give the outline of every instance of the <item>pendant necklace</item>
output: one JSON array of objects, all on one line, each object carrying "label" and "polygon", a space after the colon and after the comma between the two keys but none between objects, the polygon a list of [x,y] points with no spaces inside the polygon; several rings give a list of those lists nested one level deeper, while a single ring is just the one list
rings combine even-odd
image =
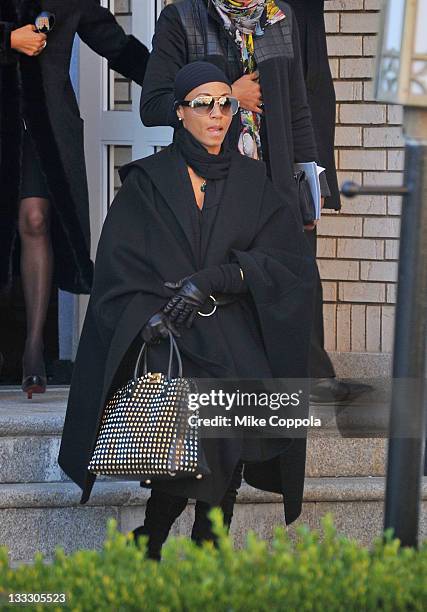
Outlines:
[{"label": "pendant necklace", "polygon": [[203,194],[206,190],[206,178],[201,185],[200,188],[201,192],[203,192]]}]

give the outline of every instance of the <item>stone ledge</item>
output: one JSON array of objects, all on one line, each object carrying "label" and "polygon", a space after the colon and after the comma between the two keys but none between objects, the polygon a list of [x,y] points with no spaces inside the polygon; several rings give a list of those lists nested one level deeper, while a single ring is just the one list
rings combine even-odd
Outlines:
[{"label": "stone ledge", "polygon": [[[103,481],[95,484],[90,500],[84,505],[79,504],[81,493],[80,488],[73,483],[50,483],[0,484],[0,509],[24,508],[75,507],[85,508],[89,507],[130,506],[144,505],[149,495],[149,490],[141,487],[135,482],[126,481],[108,482]],[[335,478],[306,478],[304,498],[304,502],[363,501],[376,501],[384,499],[385,479],[381,477],[339,477]],[[255,503],[282,503],[282,495],[257,490],[244,483],[238,493],[238,503],[248,504]],[[427,501],[427,477],[423,477],[422,499]]]},{"label": "stone ledge", "polygon": [[392,353],[348,352],[332,352],[328,352],[335,369],[337,377],[344,378],[390,378],[392,374]]},{"label": "stone ledge", "polygon": [[[321,437],[309,436],[307,451],[306,478],[315,478],[326,477],[348,477],[385,476],[386,440],[377,438],[338,437],[331,435]],[[0,437],[0,484],[24,483],[70,482],[69,477],[62,471],[57,462],[60,440],[59,435],[38,435],[30,436]],[[98,482],[106,480],[106,477],[98,477]]]},{"label": "stone ledge", "polygon": [[60,435],[63,427],[68,393],[68,387],[56,387],[48,388],[48,393],[41,395],[34,395],[31,401],[26,399],[19,387],[2,387],[0,391],[0,436],[19,436],[31,434],[38,435]]}]

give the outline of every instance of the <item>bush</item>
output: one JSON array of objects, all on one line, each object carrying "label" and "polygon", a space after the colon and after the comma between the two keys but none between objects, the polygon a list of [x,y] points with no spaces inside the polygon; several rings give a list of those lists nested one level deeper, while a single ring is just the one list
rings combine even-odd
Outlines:
[{"label": "bush", "polygon": [[[202,610],[206,612],[215,611],[323,611],[407,610],[422,611],[427,610],[427,542],[418,550],[400,548],[398,540],[393,540],[390,533],[376,540],[371,550],[337,534],[330,516],[324,517],[321,533],[299,526],[297,540],[292,543],[283,527],[277,527],[271,547],[249,531],[245,549],[235,550],[222,525],[220,509],[210,512],[220,541],[217,549],[208,541],[201,548],[185,537],[170,538],[164,546],[161,563],[144,559],[145,537],[140,546],[133,545],[130,536],[118,533],[114,519],[109,520],[107,538],[102,551],[82,550],[67,556],[58,546],[53,562],[48,565],[39,553],[32,566],[24,565],[10,569],[6,547],[0,548],[0,610],[14,610],[18,604],[8,604],[7,593],[66,593],[66,604],[49,604],[49,609],[88,612],[113,610],[128,611],[140,610],[157,612]],[[46,604],[33,604],[24,609],[43,610],[47,608]]]}]

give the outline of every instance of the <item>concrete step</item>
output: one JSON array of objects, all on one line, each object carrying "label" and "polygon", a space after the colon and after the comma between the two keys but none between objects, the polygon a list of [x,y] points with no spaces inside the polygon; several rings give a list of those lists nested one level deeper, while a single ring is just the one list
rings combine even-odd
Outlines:
[{"label": "concrete step", "polygon": [[[57,459],[68,394],[68,388],[51,388],[45,395],[35,396],[28,402],[18,388],[0,390],[0,483],[19,483],[60,482],[69,480],[57,463]],[[311,413],[321,419],[323,425],[320,431],[311,430],[309,434],[307,464],[307,476],[315,478],[337,476],[384,476],[385,441],[384,436],[387,417],[384,401],[375,403],[367,402],[343,408],[312,407]],[[360,437],[365,430],[367,437]]]},{"label": "concrete step", "polygon": [[0,393],[0,483],[41,482],[49,482],[69,480],[57,464],[57,460],[68,395],[68,387],[61,388],[49,388],[47,393],[42,395],[34,395],[32,400],[27,400],[19,388],[1,388]]},{"label": "concrete step", "polygon": [[[4,389],[0,390],[0,544],[8,547],[12,563],[30,562],[38,550],[51,559],[56,546],[61,546],[68,553],[81,548],[100,548],[104,540],[106,522],[109,517],[117,518],[120,531],[127,532],[143,522],[148,491],[139,487],[138,483],[98,478],[88,505],[79,505],[81,490],[65,476],[56,463],[65,412],[68,388],[50,388],[46,394],[27,401],[18,388]],[[312,414],[322,419],[323,426],[320,431],[311,430],[308,445],[307,476],[302,516],[289,530],[294,536],[296,525],[304,523],[314,528],[320,526],[320,519],[327,512],[333,512],[338,530],[368,545],[374,536],[381,533],[383,517],[385,428],[388,420],[386,394],[380,384],[375,396],[344,408],[312,407]],[[271,540],[274,525],[284,524],[282,496],[258,491],[243,483],[238,496],[231,532],[236,546],[242,546],[248,529],[253,529],[264,539]],[[194,505],[191,501],[171,532],[190,535]],[[421,529],[422,538],[427,537],[427,479],[424,478]]]},{"label": "concrete step", "polygon": [[[0,544],[8,547],[10,560],[15,565],[20,562],[31,562],[36,552],[41,551],[51,560],[56,546],[61,546],[68,553],[80,549],[99,549],[104,541],[107,518],[113,517],[117,520],[119,528],[124,534],[143,523],[146,499],[150,493],[133,482],[116,482],[96,482],[90,501],[85,506],[79,505],[80,489],[72,483],[0,484]],[[302,516],[288,529],[294,538],[296,526],[303,524],[319,529],[322,516],[329,511],[333,513],[337,530],[369,546],[373,537],[380,535],[383,525],[384,478],[375,477],[353,478],[308,478],[306,482]],[[236,547],[243,546],[249,528],[267,541],[271,540],[274,527],[279,524],[284,525],[283,506],[281,496],[256,490],[244,483],[239,492],[231,532]],[[172,534],[190,535],[195,505],[191,502],[173,527]],[[423,483],[420,534],[421,540],[427,538],[427,477]]]}]

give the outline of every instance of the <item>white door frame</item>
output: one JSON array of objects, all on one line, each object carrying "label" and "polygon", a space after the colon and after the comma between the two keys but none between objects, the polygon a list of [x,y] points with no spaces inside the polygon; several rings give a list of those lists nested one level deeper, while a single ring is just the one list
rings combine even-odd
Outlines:
[{"label": "white door frame", "polygon": [[[148,128],[142,125],[139,114],[140,96],[141,89],[136,83],[132,83],[132,111],[108,111],[108,64],[84,44],[80,44],[80,59],[79,82],[81,115],[85,123],[85,152],[89,193],[91,233],[91,256],[94,260],[102,225],[108,210],[108,184],[112,180],[111,171],[108,167],[108,145],[125,145],[132,147],[132,160],[155,153],[155,147],[168,145],[172,138],[172,127],[154,127]],[[162,7],[162,0],[132,0],[132,34],[141,41],[151,50],[151,42],[154,32],[155,22]],[[88,300],[88,296],[80,296],[78,308],[78,333],[81,329]],[[114,0],[101,0],[102,6],[114,6]]]}]

